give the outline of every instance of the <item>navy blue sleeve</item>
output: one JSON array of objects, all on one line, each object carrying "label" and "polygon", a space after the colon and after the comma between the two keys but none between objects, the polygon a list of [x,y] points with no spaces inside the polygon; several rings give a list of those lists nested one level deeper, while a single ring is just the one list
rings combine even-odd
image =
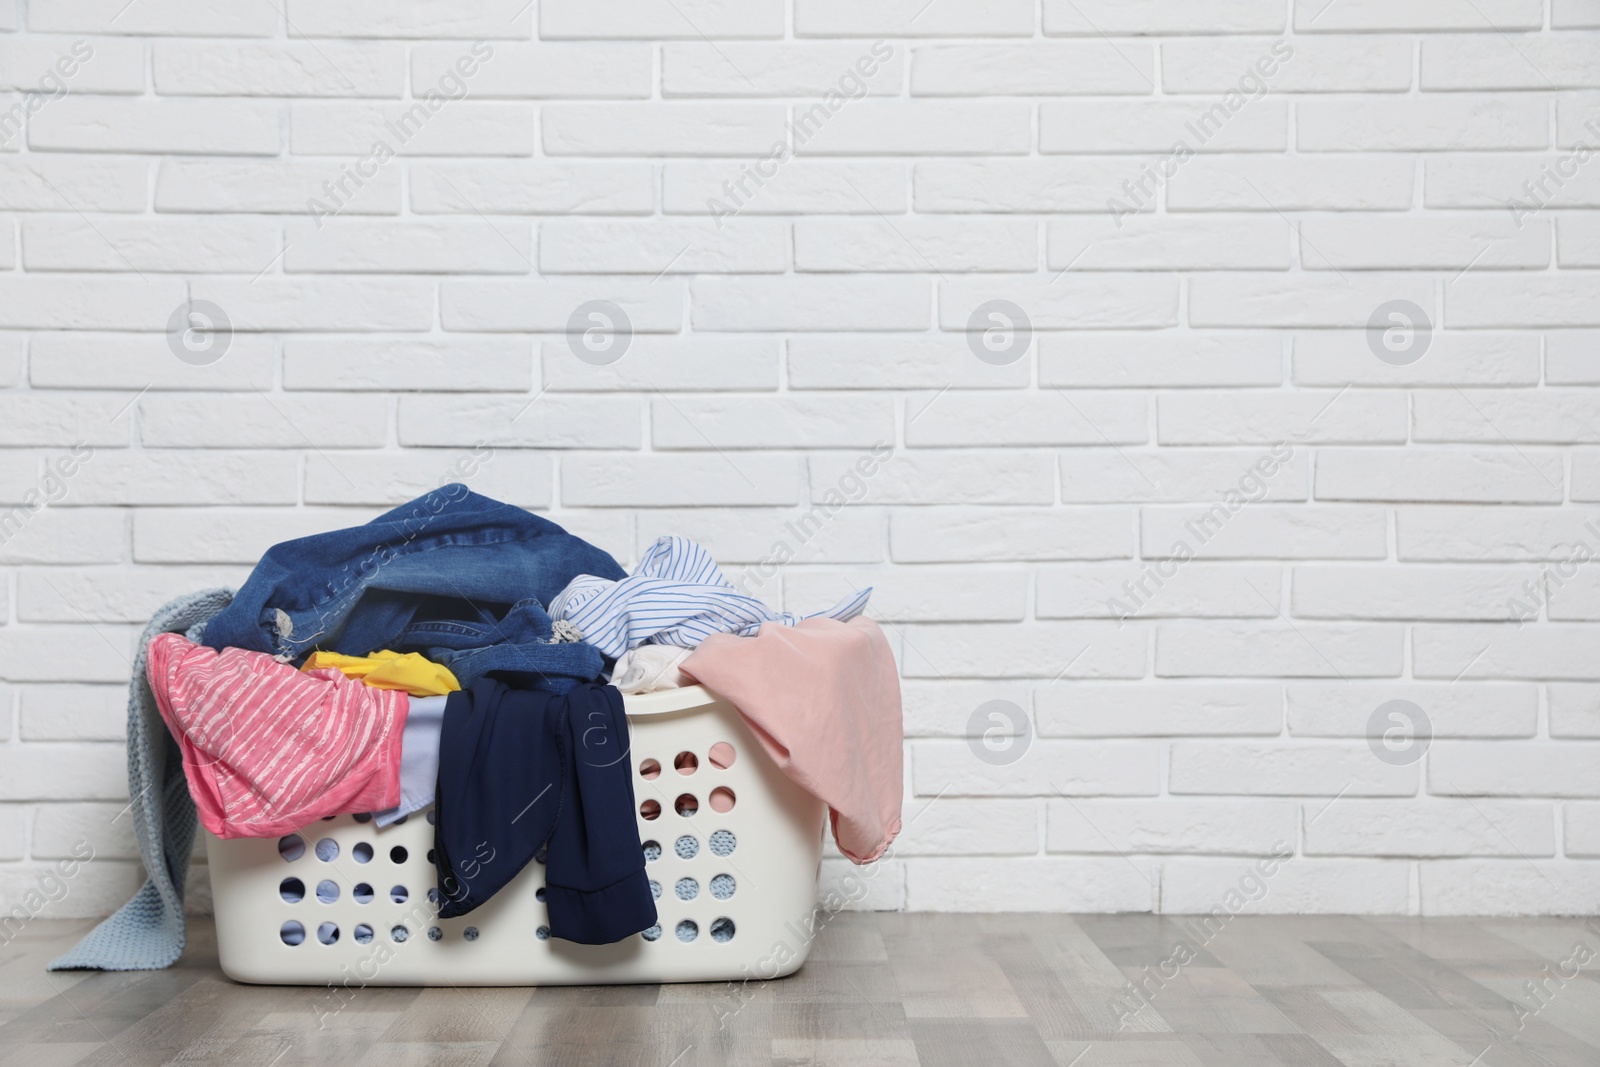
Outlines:
[{"label": "navy blue sleeve", "polygon": [[435,806],[435,861],[441,899],[440,918],[463,916],[484,903],[514,878],[547,842],[560,813],[565,788],[561,747],[551,725],[560,720],[549,711],[561,699],[544,693],[514,691],[493,680],[482,680],[448,696],[440,742],[440,767]]},{"label": "navy blue sleeve", "polygon": [[614,942],[656,924],[656,909],[645,872],[635,813],[628,725],[620,692],[611,686],[583,683],[564,695],[512,689],[486,678],[448,697],[440,743],[440,766],[435,813],[435,853],[443,919],[465,915],[481,905],[512,880],[543,849],[546,853],[546,902],[552,936],[590,945]]},{"label": "navy blue sleeve", "polygon": [[658,917],[647,877],[637,828],[628,724],[620,691],[608,685],[581,685],[566,695],[570,780],[572,785],[549,845],[546,873],[546,899],[552,935],[585,944],[611,943],[655,925]]}]

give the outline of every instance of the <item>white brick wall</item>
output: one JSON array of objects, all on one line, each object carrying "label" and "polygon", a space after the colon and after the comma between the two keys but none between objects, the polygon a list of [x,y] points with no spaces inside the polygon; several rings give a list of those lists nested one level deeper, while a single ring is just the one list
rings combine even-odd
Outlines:
[{"label": "white brick wall", "polygon": [[[1291,850],[1255,909],[1432,913],[1600,910],[1600,374],[1600,17],[1592,0],[789,0],[343,0],[234,5],[185,0],[0,0],[0,911],[83,838],[98,852],[54,914],[102,914],[138,879],[122,771],[123,689],[140,620],[174,593],[239,580],[270,543],[367,518],[466,469],[478,490],[543,511],[630,561],[658,533],[698,537],[761,596],[802,611],[869,583],[906,677],[907,828],[866,903],[901,908],[1209,911],[1264,856]],[[1383,345],[1382,305],[1417,305],[1428,348],[1410,363]],[[1394,753],[1381,739],[1396,699],[1424,709],[1432,744]],[[232,334],[180,334],[215,304]]]}]

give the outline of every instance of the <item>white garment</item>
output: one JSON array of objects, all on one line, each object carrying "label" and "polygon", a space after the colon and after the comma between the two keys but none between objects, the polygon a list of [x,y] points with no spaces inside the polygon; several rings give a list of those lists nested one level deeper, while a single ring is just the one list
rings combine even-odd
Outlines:
[{"label": "white garment", "polygon": [[637,694],[677,688],[694,683],[692,679],[680,672],[678,666],[695,650],[665,645],[645,644],[627,652],[618,658],[612,674],[611,684],[625,694]]}]

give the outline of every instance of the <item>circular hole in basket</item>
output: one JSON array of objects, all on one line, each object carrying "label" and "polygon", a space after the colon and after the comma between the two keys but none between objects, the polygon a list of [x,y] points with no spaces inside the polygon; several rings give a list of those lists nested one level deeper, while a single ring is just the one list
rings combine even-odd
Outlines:
[{"label": "circular hole in basket", "polygon": [[692,775],[698,769],[699,763],[698,759],[692,752],[685,751],[678,753],[674,760],[674,767],[680,775]]},{"label": "circular hole in basket", "polygon": [[639,769],[641,777],[647,780],[654,780],[660,776],[661,770],[661,764],[655,759],[651,758],[643,760]]},{"label": "circular hole in basket", "polygon": [[692,942],[697,938],[699,932],[698,925],[692,920],[685,919],[678,922],[675,928],[675,934],[679,941]]},{"label": "circular hole in basket", "polygon": [[402,815],[393,821],[390,825],[394,825],[396,826],[405,824],[410,816],[408,815]]},{"label": "circular hole in basket", "polygon": [[680,835],[675,842],[675,852],[678,857],[685,860],[692,859],[697,855],[700,847],[698,839],[691,835]]},{"label": "circular hole in basket", "polygon": [[404,846],[397,845],[390,849],[389,855],[392,862],[396,864],[402,864],[406,862],[409,854],[407,850]]},{"label": "circular hole in basket", "polygon": [[662,927],[658,924],[652,926],[641,932],[641,937],[648,942],[653,942],[658,940],[662,935]]},{"label": "circular hole in basket", "polygon": [[357,813],[353,815],[353,819],[358,823],[364,824],[370,822],[373,817],[371,813]]},{"label": "circular hole in basket", "polygon": [[432,941],[438,941],[442,939],[443,933],[442,929],[437,926],[430,926],[427,931],[428,938]]},{"label": "circular hole in basket", "polygon": [[536,891],[536,900],[540,902],[544,902],[547,896],[545,888],[541,886]]},{"label": "circular hole in basket", "polygon": [[297,920],[288,920],[280,926],[280,938],[286,945],[295,946],[302,944],[305,938],[305,927]]},{"label": "circular hole in basket", "polygon": [[478,939],[479,935],[479,931],[477,927],[473,926],[466,926],[463,931],[463,937],[468,941],[474,941]]},{"label": "circular hole in basket", "polygon": [[293,904],[301,902],[305,895],[305,886],[301,879],[294,877],[290,877],[282,880],[279,887],[280,896],[285,902]]},{"label": "circular hole in basket", "polygon": [[402,943],[408,940],[409,936],[409,929],[403,924],[397,924],[392,927],[390,932],[392,940],[397,943]]},{"label": "circular hole in basket", "polygon": [[650,879],[649,884],[653,899],[659,900],[662,893],[662,888],[659,882]]},{"label": "circular hole in basket", "polygon": [[339,843],[331,838],[322,838],[315,844],[315,854],[320,861],[331,862],[338,858],[340,851]]},{"label": "circular hole in basket", "polygon": [[278,850],[280,855],[285,861],[292,862],[301,858],[305,852],[305,841],[300,835],[292,833],[278,839]]},{"label": "circular hole in basket", "polygon": [[708,758],[713,766],[718,769],[726,769],[732,766],[736,760],[736,753],[732,745],[726,742],[718,742],[709,749]]},{"label": "circular hole in basket", "polygon": [[374,934],[373,928],[367,924],[363,923],[357,925],[353,931],[353,937],[356,942],[362,944],[368,944],[373,940]]},{"label": "circular hole in basket", "polygon": [[547,926],[541,925],[536,928],[536,938],[540,941],[547,941],[550,936],[550,931]]},{"label": "circular hole in basket", "polygon": [[682,877],[675,883],[675,894],[680,900],[687,901],[695,899],[699,893],[699,884],[697,880],[691,877]]},{"label": "circular hole in basket", "polygon": [[712,833],[710,837],[710,849],[713,854],[720,857],[726,857],[733,853],[737,845],[736,836],[731,830],[721,829]]},{"label": "circular hole in basket", "polygon": [[391,901],[395,903],[405,903],[408,899],[408,888],[402,885],[396,885],[390,888],[389,894]]},{"label": "circular hole in basket", "polygon": [[375,893],[371,885],[363,882],[358,884],[353,888],[352,893],[354,900],[360,904],[366,904],[372,902],[375,896]]},{"label": "circular hole in basket", "polygon": [[722,814],[733,810],[736,802],[736,797],[733,791],[727,787],[719,786],[711,792],[709,799],[710,805],[715,812]]},{"label": "circular hole in basket", "polygon": [[674,808],[679,815],[686,818],[693,817],[698,811],[699,803],[696,797],[688,793],[678,795],[674,803]]},{"label": "circular hole in basket", "polygon": [[433,849],[429,849],[426,857],[428,865],[436,865],[436,851]]},{"label": "circular hole in basket", "polygon": [[710,935],[713,940],[720,943],[724,943],[732,940],[736,932],[735,923],[729,918],[723,916],[713,920],[710,929]]},{"label": "circular hole in basket", "polygon": [[331,821],[336,817],[332,815],[322,817],[322,821]]},{"label": "circular hole in basket", "polygon": [[318,940],[325,945],[332,945],[338,941],[340,934],[339,928],[336,923],[328,921],[320,924],[317,931]]},{"label": "circular hole in basket", "polygon": [[646,840],[642,846],[643,854],[646,862],[653,862],[660,859],[662,852],[661,844],[653,840]]},{"label": "circular hole in basket", "polygon": [[339,899],[340,891],[338,884],[330,879],[324,879],[318,883],[316,890],[317,899],[323,903],[334,903]]},{"label": "circular hole in basket", "polygon": [[661,806],[659,802],[653,799],[647,799],[640,804],[640,816],[647,821],[653,821],[659,817],[661,813]]},{"label": "circular hole in basket", "polygon": [[710,883],[710,890],[714,898],[722,900],[731,898],[736,891],[736,880],[730,874],[722,873],[713,877]]},{"label": "circular hole in basket", "polygon": [[426,895],[429,902],[435,905],[439,905],[442,899],[437,887],[430,887]]},{"label": "circular hole in basket", "polygon": [[435,813],[433,809],[429,809],[425,816],[426,822],[430,825],[435,825],[436,821]]},{"label": "circular hole in basket", "polygon": [[372,845],[366,842],[361,842],[352,847],[351,851],[352,857],[357,863],[365,864],[372,860],[374,852]]}]

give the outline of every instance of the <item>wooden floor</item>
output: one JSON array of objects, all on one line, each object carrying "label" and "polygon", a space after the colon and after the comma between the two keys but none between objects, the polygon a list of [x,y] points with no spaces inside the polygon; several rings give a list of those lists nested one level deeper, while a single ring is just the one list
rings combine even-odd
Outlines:
[{"label": "wooden floor", "polygon": [[[808,964],[795,977],[747,987],[742,997],[725,985],[472,989],[365,989],[334,1015],[325,988],[237,986],[219,974],[210,922],[195,922],[184,961],[166,972],[46,973],[43,963],[74,941],[88,923],[35,921],[0,951],[0,1063],[44,1067],[62,1065],[495,1065],[501,1067],[752,1064],[969,1065],[1379,1065],[1600,1065],[1600,921],[1239,917],[1209,936],[1183,917],[1018,915],[842,914],[825,927]],[[1128,982],[1143,980],[1148,1003],[1136,1012]],[[1173,949],[1180,940],[1199,949],[1189,958]]]}]

